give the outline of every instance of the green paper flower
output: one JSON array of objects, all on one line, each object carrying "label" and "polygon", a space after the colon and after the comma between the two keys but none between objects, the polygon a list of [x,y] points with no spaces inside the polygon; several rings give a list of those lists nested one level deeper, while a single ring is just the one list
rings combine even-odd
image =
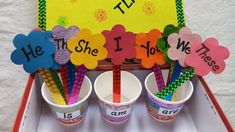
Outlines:
[{"label": "green paper flower", "polygon": [[174,25],[170,24],[168,25],[164,28],[163,34],[163,38],[162,36],[159,40],[158,38],[157,45],[157,46],[159,49],[160,50],[164,53],[164,57],[166,62],[168,63],[172,62],[171,61],[168,56],[167,53],[167,52],[170,47],[167,41],[168,36],[173,33],[178,33],[179,31],[183,26],[182,25],[178,25],[176,28]]}]

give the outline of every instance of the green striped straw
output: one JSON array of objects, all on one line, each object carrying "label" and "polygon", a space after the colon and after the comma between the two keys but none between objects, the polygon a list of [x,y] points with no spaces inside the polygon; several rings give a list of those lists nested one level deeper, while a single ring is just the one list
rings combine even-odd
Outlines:
[{"label": "green striped straw", "polygon": [[159,92],[156,94],[154,95],[157,96],[159,98],[163,99],[169,94],[173,92],[183,84],[187,81],[191,79],[195,74],[194,70],[195,69],[191,68],[189,70],[185,72],[177,79],[169,85],[166,87],[160,92]]}]

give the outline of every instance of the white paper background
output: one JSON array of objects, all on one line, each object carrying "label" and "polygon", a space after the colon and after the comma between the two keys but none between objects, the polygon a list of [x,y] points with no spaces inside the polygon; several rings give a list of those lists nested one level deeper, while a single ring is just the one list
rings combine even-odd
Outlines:
[{"label": "white paper background", "polygon": [[[203,38],[210,37],[214,37],[218,38],[221,44],[229,48],[231,53],[229,60],[227,60],[227,68],[223,74],[215,76],[211,74],[206,77],[207,82],[234,128],[235,126],[235,72],[235,32],[235,0],[185,0],[185,5],[187,24],[192,30],[192,31],[202,35]],[[23,70],[21,66],[17,66],[11,63],[9,57],[14,48],[12,44],[12,40],[15,35],[19,33],[26,34],[35,27],[36,19],[36,0],[0,0],[0,70],[0,132],[10,132],[17,112],[27,79],[27,74]]]}]

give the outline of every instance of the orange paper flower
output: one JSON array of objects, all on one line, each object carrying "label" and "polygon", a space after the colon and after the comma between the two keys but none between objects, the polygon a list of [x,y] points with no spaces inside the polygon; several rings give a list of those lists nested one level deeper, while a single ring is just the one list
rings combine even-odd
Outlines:
[{"label": "orange paper flower", "polygon": [[105,10],[103,9],[97,9],[97,11],[95,11],[95,15],[96,19],[98,22],[102,22],[106,20],[107,18],[107,14]]},{"label": "orange paper flower", "polygon": [[158,30],[157,29],[153,29],[148,33],[141,33],[136,36],[136,43],[137,45],[135,46],[136,50],[136,58],[141,59],[142,61],[142,65],[146,68],[150,68],[154,66],[154,64],[161,65],[165,64],[164,56],[163,52],[160,51],[157,47],[156,43],[159,38],[162,37],[162,33]]}]

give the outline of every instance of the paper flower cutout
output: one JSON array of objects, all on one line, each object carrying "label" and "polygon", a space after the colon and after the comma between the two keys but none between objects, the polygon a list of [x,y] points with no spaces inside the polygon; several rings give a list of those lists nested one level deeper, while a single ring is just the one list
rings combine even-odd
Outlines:
[{"label": "paper flower cutout", "polygon": [[107,14],[105,10],[103,9],[97,9],[95,12],[95,17],[98,22],[102,22],[106,20],[107,18]]},{"label": "paper flower cutout", "polygon": [[79,65],[85,65],[86,68],[90,69],[94,69],[98,65],[98,61],[106,58],[108,53],[107,52],[106,48],[102,47],[105,45],[105,38],[102,34],[98,34],[92,35],[91,31],[88,29],[83,29],[79,31],[78,36],[74,37],[73,37],[70,39],[69,39],[67,47],[72,52],[70,56],[70,59],[73,64],[78,66]]},{"label": "paper flower cutout", "polygon": [[[40,28],[34,28],[33,31],[37,30],[45,33],[43,34],[45,39],[48,40],[49,40],[53,42],[52,36],[51,32],[43,32],[45,31]],[[53,65],[49,68],[57,70],[58,69],[59,69],[61,65],[59,64],[54,60],[53,61]],[[51,55],[53,56],[55,55]],[[55,57],[53,57],[53,58],[54,58]]]},{"label": "paper flower cutout", "polygon": [[15,64],[19,65],[23,64],[23,67],[26,72],[31,73],[36,71],[40,68],[44,68],[47,69],[52,67],[53,64],[54,66],[54,61],[52,56],[55,51],[55,48],[53,43],[49,40],[51,35],[51,32],[44,32],[36,30],[34,31],[33,31],[27,36],[20,34],[15,37],[13,41],[14,45],[16,48],[17,49],[13,51],[11,55],[11,59]]},{"label": "paper flower cutout", "polygon": [[[34,30],[40,31],[45,33],[43,34],[45,39],[45,40],[49,40],[53,42],[52,36],[51,32],[43,32],[45,31],[40,28],[35,28],[31,31],[36,31]],[[49,68],[57,70],[58,69],[59,69],[61,65],[59,64],[54,60],[53,61],[53,65]],[[55,55],[51,55],[53,56]],[[53,58],[54,58],[55,57],[53,57]]]},{"label": "paper flower cutout", "polygon": [[68,25],[68,18],[65,16],[60,16],[57,21],[57,23],[61,26],[67,27],[66,26]]},{"label": "paper flower cutout", "polygon": [[62,65],[67,63],[69,60],[70,55],[70,51],[67,48],[67,41],[72,37],[77,35],[79,31],[79,28],[75,26],[72,26],[67,29],[61,26],[55,26],[52,30],[53,41],[55,45],[56,49],[56,51],[54,55],[55,60],[57,63]]},{"label": "paper flower cutout", "polygon": [[216,74],[218,74],[222,72],[225,68],[225,64],[224,60],[228,58],[229,57],[229,53],[228,49],[222,46],[219,46],[219,45],[218,41],[214,38],[209,38],[205,40],[204,43],[200,42],[193,43],[191,47],[191,54],[189,54],[186,58],[186,64],[194,68],[195,73],[200,76],[204,76],[208,74],[210,71]]},{"label": "paper flower cutout", "polygon": [[143,10],[144,13],[149,16],[149,15],[153,15],[155,12],[155,3],[151,1],[148,1],[144,3]]},{"label": "paper flower cutout", "polygon": [[163,52],[160,51],[156,45],[157,40],[161,37],[162,37],[162,35],[160,31],[156,29],[152,29],[148,34],[144,33],[141,33],[136,36],[136,40],[137,46],[135,46],[136,50],[136,58],[141,59],[142,59],[142,65],[146,68],[150,68],[154,66],[154,64],[161,65],[165,64],[166,63],[165,61]]},{"label": "paper flower cutout", "polygon": [[201,36],[197,34],[193,34],[189,28],[185,27],[184,27],[180,29],[179,33],[174,33],[169,36],[167,40],[170,46],[167,53],[169,58],[172,60],[178,60],[180,65],[184,67],[188,66],[185,63],[185,58],[189,53],[190,55],[190,48],[192,44],[192,43],[197,42],[202,42]]},{"label": "paper flower cutout", "polygon": [[182,26],[180,25],[176,27],[174,25],[170,24],[168,25],[164,28],[163,35],[162,37],[158,39],[157,44],[158,48],[164,53],[164,58],[166,62],[166,63],[170,63],[171,61],[168,56],[167,53],[167,52],[170,47],[167,41],[168,36],[173,33],[178,33],[180,29]]},{"label": "paper flower cutout", "polygon": [[112,29],[111,31],[106,30],[101,33],[106,37],[106,42],[105,46],[108,51],[108,58],[111,58],[112,63],[115,65],[121,65],[127,57],[127,59],[132,59],[136,56],[135,55],[136,52],[134,47],[135,43],[135,34],[131,32],[126,32],[126,30],[124,26],[120,25],[115,25]]}]

